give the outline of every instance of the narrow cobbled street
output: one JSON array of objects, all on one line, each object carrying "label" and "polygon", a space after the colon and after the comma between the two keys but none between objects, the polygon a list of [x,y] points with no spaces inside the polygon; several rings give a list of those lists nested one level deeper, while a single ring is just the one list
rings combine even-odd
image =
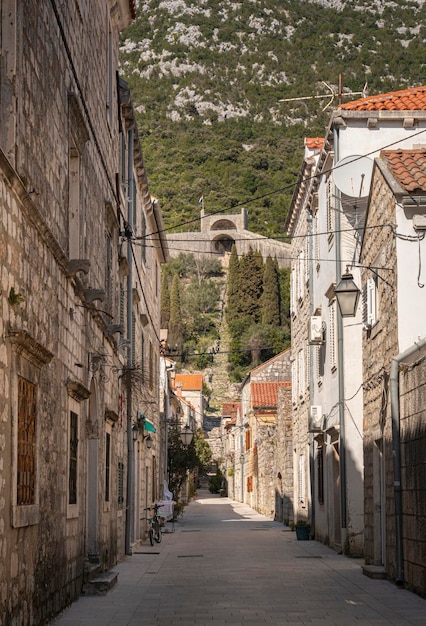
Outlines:
[{"label": "narrow cobbled street", "polygon": [[201,490],[195,500],[191,502],[173,528],[170,523],[161,543],[152,547],[147,542],[114,569],[119,573],[117,585],[106,596],[82,597],[54,622],[54,626],[167,626],[176,625],[215,626],[228,625],[235,626],[323,624],[329,626],[426,625],[426,600],[383,580],[372,580],[362,574],[361,561],[342,556],[316,541],[297,541],[295,533],[277,522],[271,521],[246,506]]}]

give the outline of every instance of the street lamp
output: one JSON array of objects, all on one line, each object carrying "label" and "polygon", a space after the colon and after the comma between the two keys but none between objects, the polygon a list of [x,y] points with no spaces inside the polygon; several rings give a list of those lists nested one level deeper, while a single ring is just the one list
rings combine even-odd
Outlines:
[{"label": "street lamp", "polygon": [[153,444],[153,438],[150,436],[152,435],[147,435],[143,437],[143,439],[146,443],[146,445],[147,449],[151,449]]},{"label": "street lamp", "polygon": [[192,441],[193,437],[193,433],[189,425],[186,425],[180,434],[180,438],[182,443],[185,447],[189,446]]},{"label": "street lamp", "polygon": [[356,313],[360,293],[359,289],[353,280],[353,275],[349,273],[347,267],[346,273],[342,275],[340,282],[334,290],[342,317],[354,317]]}]

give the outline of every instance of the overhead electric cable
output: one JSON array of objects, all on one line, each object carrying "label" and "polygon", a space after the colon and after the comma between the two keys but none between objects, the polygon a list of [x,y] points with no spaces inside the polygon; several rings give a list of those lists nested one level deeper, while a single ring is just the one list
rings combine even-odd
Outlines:
[{"label": "overhead electric cable", "polygon": [[[225,213],[236,208],[244,206],[251,203],[282,192],[297,186],[299,184],[310,181],[330,173],[347,164],[343,163],[337,164],[330,168],[302,179],[273,191],[267,192],[259,196],[247,199],[232,206],[227,208],[214,211],[203,216],[200,216],[160,230],[154,231],[143,236],[138,237],[137,239],[142,239],[193,223],[212,216]],[[352,163],[398,144],[407,139],[406,136],[383,146],[376,148],[365,154],[353,159]],[[410,139],[418,136],[426,132],[426,128],[410,135]]]}]

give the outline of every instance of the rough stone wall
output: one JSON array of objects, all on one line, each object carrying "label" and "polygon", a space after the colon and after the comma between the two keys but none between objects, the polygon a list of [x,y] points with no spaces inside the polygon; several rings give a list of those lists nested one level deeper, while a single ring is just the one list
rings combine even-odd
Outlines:
[{"label": "rough stone wall", "polygon": [[[391,417],[388,392],[388,380],[392,358],[398,353],[396,280],[396,272],[386,274],[386,282],[379,279],[379,322],[370,330],[364,332],[363,348],[364,380],[364,446],[365,532],[365,563],[380,565],[385,560],[387,574],[392,580],[397,577],[395,508]],[[402,522],[405,583],[413,590],[424,595],[426,591],[424,526],[426,498],[424,468],[424,451],[426,434],[424,424],[424,409],[426,397],[426,369],[424,360],[410,367],[401,367],[399,376],[400,392],[401,478],[403,518]],[[366,230],[362,264],[397,268],[396,242],[389,228]],[[395,198],[381,173],[377,172],[373,184],[368,226],[392,223],[394,218]],[[385,556],[380,551],[381,535],[377,508],[384,505],[385,523]],[[380,467],[379,456],[384,457],[384,476],[385,490],[381,504],[377,476]],[[368,277],[368,271],[363,272],[363,284]]]},{"label": "rough stone wall", "polygon": [[275,434],[275,450],[273,475],[275,499],[275,519],[290,525],[294,518],[293,512],[294,486],[293,453],[292,420],[292,393],[291,388],[281,387],[278,392],[278,400],[277,423]]},{"label": "rough stone wall", "polygon": [[424,358],[419,362],[402,372],[400,376],[400,393],[401,415],[400,427],[401,437],[401,463],[403,526],[403,536],[404,568],[405,580],[409,587],[421,595],[426,596],[426,465],[425,459],[426,437],[425,408],[426,404],[426,359]]},{"label": "rough stone wall", "polygon": [[[112,339],[102,334],[105,323],[95,309],[91,312],[82,297],[86,288],[105,288],[105,235],[107,223],[105,200],[113,200],[119,152],[117,115],[113,116],[113,128],[106,121],[105,83],[108,31],[108,3],[100,0],[63,5],[56,4],[70,51],[69,59],[50,3],[20,3],[17,12],[17,64],[12,82],[7,85],[10,74],[0,72],[2,94],[12,88],[17,102],[16,115],[2,117],[9,126],[17,129],[13,151],[3,135],[0,156],[0,239],[1,263],[0,286],[0,491],[0,624],[43,625],[80,594],[87,548],[86,525],[87,443],[90,435],[98,440],[98,548],[102,567],[108,567],[124,554],[117,523],[117,460],[124,455],[126,436],[118,423],[112,430],[110,504],[105,504],[105,443],[106,413],[118,418],[118,379],[105,370],[110,380],[103,379],[101,369],[94,375],[89,368],[89,355],[103,348],[112,365],[121,366]],[[15,494],[18,398],[18,376],[36,385],[36,504],[18,507]],[[91,260],[89,275],[68,275],[69,229],[68,199],[70,139],[71,124],[81,153],[80,205],[81,209],[80,258]],[[77,502],[72,511],[68,505],[69,458],[69,410],[78,413]],[[96,406],[91,423],[88,396],[95,375]],[[82,93],[95,132],[91,133],[81,97]],[[117,67],[118,32],[114,30],[115,63]],[[71,60],[81,83],[78,87],[71,69]],[[117,260],[114,255],[113,270],[117,270]],[[117,140],[111,147],[111,133]],[[92,55],[94,49],[106,52]],[[3,156],[7,149],[9,163]]]}]

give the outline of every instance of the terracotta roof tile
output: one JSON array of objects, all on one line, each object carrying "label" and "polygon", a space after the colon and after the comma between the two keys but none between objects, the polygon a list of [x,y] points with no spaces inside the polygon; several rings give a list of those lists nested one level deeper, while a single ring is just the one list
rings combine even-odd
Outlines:
[{"label": "terracotta roof tile", "polygon": [[426,85],[418,87],[411,88],[363,98],[350,102],[341,105],[340,108],[344,110],[361,111],[376,111],[383,110],[390,111],[399,110],[403,111],[410,110],[426,110]]},{"label": "terracotta roof tile", "polygon": [[238,409],[240,408],[241,404],[240,402],[227,402],[222,404],[222,415],[225,416],[229,416],[234,417],[232,416],[236,415]]},{"label": "terracotta roof tile", "polygon": [[399,184],[408,192],[426,191],[426,146],[425,148],[410,150],[390,150],[382,151],[381,156],[385,161],[392,174]]},{"label": "terracotta roof tile", "polygon": [[280,382],[255,382],[251,383],[251,393],[252,405],[255,407],[276,407],[278,402],[278,389],[281,387],[290,387],[291,383],[288,381],[282,381]]},{"label": "terracotta roof tile", "polygon": [[322,148],[324,144],[324,138],[320,138],[318,137],[316,138],[305,138],[305,145],[308,149],[312,150],[317,149],[322,149]]},{"label": "terracotta roof tile", "polygon": [[202,374],[176,374],[175,379],[175,388],[178,383],[182,383],[182,390],[201,390],[202,388],[203,378]]}]

